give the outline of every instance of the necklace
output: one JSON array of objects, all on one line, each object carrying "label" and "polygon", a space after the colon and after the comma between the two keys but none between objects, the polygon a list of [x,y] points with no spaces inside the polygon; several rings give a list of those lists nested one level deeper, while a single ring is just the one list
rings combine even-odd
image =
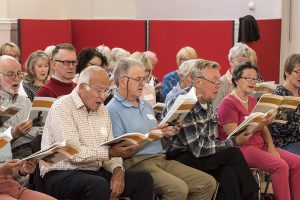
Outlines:
[{"label": "necklace", "polygon": [[245,100],[245,101],[240,98],[235,92],[233,89],[232,93],[239,101],[245,104],[249,103],[248,102],[248,97],[247,100]]}]

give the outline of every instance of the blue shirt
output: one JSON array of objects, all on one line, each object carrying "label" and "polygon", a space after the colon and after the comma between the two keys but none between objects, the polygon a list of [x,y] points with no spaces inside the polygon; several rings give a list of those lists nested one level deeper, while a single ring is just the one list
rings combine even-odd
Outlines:
[{"label": "blue shirt", "polygon": [[[107,106],[106,106],[110,114],[111,119],[112,123],[112,127],[113,135],[116,137],[120,136],[126,133],[136,132],[145,134],[158,125],[154,115],[154,111],[149,103],[139,98],[139,107],[134,106],[117,92],[115,92],[114,97],[110,101]],[[157,140],[149,143],[144,147],[138,151],[135,155],[152,154],[158,154],[163,152],[161,141]]]},{"label": "blue shirt", "polygon": [[[232,138],[225,140],[220,141],[215,138],[218,122],[217,116],[214,110],[211,102],[207,103],[207,109],[203,108],[198,101],[195,105],[187,115],[182,122],[182,127],[180,130],[179,134],[174,136],[169,140],[167,148],[167,152],[171,153],[173,151],[189,151],[196,157],[203,157],[215,154],[229,148],[234,147],[234,139]],[[163,112],[163,116],[165,116],[176,100],[177,96],[187,94],[191,88],[186,88],[182,90],[174,97],[168,102]]]},{"label": "blue shirt", "polygon": [[169,73],[163,77],[162,88],[162,97],[163,101],[165,100],[166,96],[179,81],[179,77],[176,71],[177,70],[173,71]]},{"label": "blue shirt", "polygon": [[179,81],[176,86],[172,88],[172,89],[167,95],[165,100],[165,104],[167,104],[168,101],[172,98],[179,92],[183,89],[180,85]]}]

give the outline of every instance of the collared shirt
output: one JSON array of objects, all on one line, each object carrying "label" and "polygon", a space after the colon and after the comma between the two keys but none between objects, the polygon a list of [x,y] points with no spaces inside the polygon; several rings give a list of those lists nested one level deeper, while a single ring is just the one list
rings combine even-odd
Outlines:
[{"label": "collared shirt", "polygon": [[[117,92],[116,91],[113,99],[108,103],[107,108],[111,116],[113,133],[115,137],[120,136],[126,133],[137,132],[145,134],[158,125],[155,117],[154,112],[150,104],[144,100],[139,99],[139,107],[134,106]],[[135,154],[136,155],[155,154],[162,153],[163,150],[160,139],[149,143]]]},{"label": "collared shirt", "polygon": [[234,88],[231,80],[232,76],[232,75],[229,69],[223,76],[221,76],[220,80],[222,83],[219,88],[218,91],[216,99],[213,102],[213,106],[217,113],[217,108],[218,108],[220,103],[224,97],[231,93]]},{"label": "collared shirt", "polygon": [[[203,108],[201,104],[197,102],[194,107],[187,115],[184,119],[182,123],[183,126],[180,130],[179,134],[171,138],[168,144],[167,148],[167,152],[178,151],[189,151],[196,157],[203,157],[215,154],[229,148],[234,146],[233,138],[228,139],[222,141],[216,140],[215,135],[217,135],[217,128],[218,122],[217,116],[214,110],[211,102],[207,102],[207,109]],[[180,92],[173,98],[169,101],[166,107],[163,112],[163,116],[165,116],[172,106],[179,95],[184,95],[189,92],[190,88],[186,88]]]},{"label": "collared shirt", "polygon": [[173,71],[169,73],[163,77],[162,88],[162,97],[164,101],[166,97],[166,96],[179,81],[180,80],[178,74],[176,70],[174,71]]},{"label": "collared shirt", "polygon": [[[31,101],[27,98],[23,96],[19,95],[12,95],[6,92],[0,90],[0,98],[2,99],[2,103],[1,105],[7,108],[10,107],[16,107],[21,108],[21,109],[16,115],[12,116],[9,120],[4,123],[4,127],[7,128],[11,126],[13,131],[18,123],[27,119],[31,108]],[[21,145],[28,143],[37,136],[38,132],[39,134],[38,130],[32,130],[23,136],[16,139],[11,142],[12,148],[13,149]]]},{"label": "collared shirt", "polygon": [[167,102],[179,92],[183,89],[180,85],[180,82],[178,82],[176,86],[172,88],[172,90],[168,93],[166,97],[165,102],[167,105]]},{"label": "collared shirt", "polygon": [[[7,161],[12,159],[12,156],[11,147],[10,143],[9,143],[4,146],[5,147],[0,148],[0,163],[3,163]],[[6,129],[5,127],[1,126],[0,127],[0,132],[3,133]]]},{"label": "collared shirt", "polygon": [[103,104],[100,107],[97,111],[93,112],[92,111],[88,112],[75,88],[71,94],[64,96],[56,101],[52,106],[47,117],[42,138],[41,149],[44,149],[52,145],[56,142],[61,142],[64,140],[73,140],[81,145],[81,151],[72,158],[63,160],[64,161],[59,162],[47,169],[41,164],[41,175],[43,176],[48,172],[54,170],[89,170],[96,171],[103,167],[109,172],[113,172],[113,169],[119,166],[122,166],[122,159],[118,157],[109,159],[109,147],[103,146],[99,147],[99,144],[107,141],[113,139],[109,114]]},{"label": "collared shirt", "polygon": [[[273,123],[269,126],[270,130],[275,146],[277,146],[282,147],[295,142],[299,142],[300,140],[300,135],[299,131],[300,123],[300,104],[295,111],[288,116],[288,122],[285,124],[277,123]],[[277,95],[284,96],[294,96],[291,92],[281,85],[277,86],[273,93]],[[300,95],[300,91],[299,89],[299,93]]]}]

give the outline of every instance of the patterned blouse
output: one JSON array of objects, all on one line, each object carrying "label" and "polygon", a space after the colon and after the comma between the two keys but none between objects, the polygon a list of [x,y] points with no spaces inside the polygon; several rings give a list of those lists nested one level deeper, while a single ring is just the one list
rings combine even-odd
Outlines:
[{"label": "patterned blouse", "polygon": [[34,98],[36,93],[40,87],[40,86],[33,85],[32,83],[24,82],[23,80],[22,84],[23,82],[23,87],[28,97],[31,101],[32,102]]},{"label": "patterned blouse", "polygon": [[[282,147],[292,143],[300,141],[299,124],[300,126],[300,106],[298,106],[295,112],[290,115],[286,124],[274,123],[271,124],[269,128],[272,135],[275,146]],[[275,89],[273,93],[282,96],[293,96],[293,94],[288,90],[281,85]]]}]

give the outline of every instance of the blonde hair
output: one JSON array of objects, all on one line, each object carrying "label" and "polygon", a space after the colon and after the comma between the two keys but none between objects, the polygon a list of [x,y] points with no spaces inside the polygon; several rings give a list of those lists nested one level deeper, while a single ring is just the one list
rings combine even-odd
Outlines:
[{"label": "blonde hair", "polygon": [[141,52],[135,52],[128,57],[139,61],[144,65],[146,71],[151,72],[153,67],[152,63],[151,62],[147,56],[146,57],[145,53]]},{"label": "blonde hair", "polygon": [[11,42],[5,42],[7,43],[2,43],[4,44],[0,45],[0,56],[4,55],[8,55],[7,52],[8,54],[9,50],[12,50],[16,52],[17,54],[16,56],[12,56],[11,54],[11,56],[18,60],[20,59],[20,50],[19,48],[15,43]]},{"label": "blonde hair", "polygon": [[188,59],[186,60],[193,59],[197,59],[197,57],[198,57],[196,52],[195,49],[189,46],[187,46],[182,48],[178,51],[178,52],[176,56],[176,60],[178,67],[179,67],[182,62],[185,61],[183,58]]},{"label": "blonde hair", "polygon": [[27,82],[32,83],[33,83],[36,77],[36,75],[34,71],[34,67],[36,63],[36,61],[40,58],[45,59],[47,62],[49,67],[47,76],[43,82],[46,82],[47,79],[50,71],[50,60],[48,56],[45,52],[41,50],[38,50],[30,54],[27,60],[25,65],[26,67],[26,71],[27,73],[24,78]]}]

